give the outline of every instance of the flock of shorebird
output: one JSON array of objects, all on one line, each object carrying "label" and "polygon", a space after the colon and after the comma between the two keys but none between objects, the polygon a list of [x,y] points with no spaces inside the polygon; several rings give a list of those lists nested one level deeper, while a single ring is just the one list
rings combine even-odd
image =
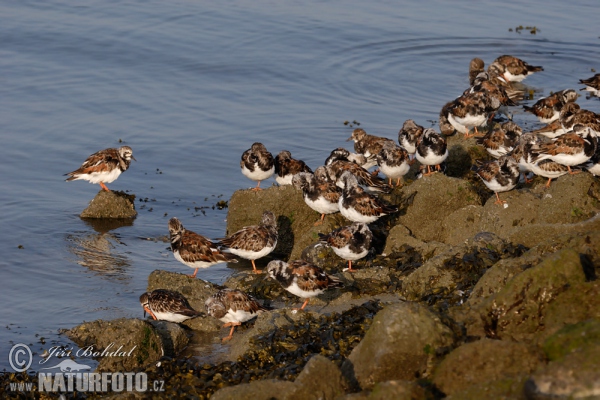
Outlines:
[{"label": "flock of shorebird", "polygon": [[[522,108],[536,116],[546,126],[526,134],[511,119],[507,108],[522,100],[524,91],[515,83],[544,68],[531,65],[515,57],[506,55],[498,58],[484,71],[484,61],[477,58],[471,61],[469,71],[470,87],[459,97],[443,106],[439,120],[440,134],[433,129],[420,126],[410,119],[404,123],[398,135],[398,144],[392,139],[371,135],[360,128],[355,129],[346,141],[353,141],[355,154],[342,147],[333,150],[323,165],[313,170],[300,160],[294,159],[288,150],[281,151],[275,158],[262,143],[255,143],[242,154],[240,165],[242,174],[258,183],[252,190],[261,190],[260,183],[274,175],[278,185],[292,185],[302,193],[306,205],[322,215],[314,224],[322,224],[326,215],[339,212],[352,223],[327,234],[320,234],[320,243],[329,246],[341,258],[348,261],[347,272],[353,272],[352,262],[368,255],[373,236],[368,225],[381,217],[398,211],[397,207],[380,200],[373,192],[390,193],[395,179],[398,187],[416,159],[421,165],[422,177],[442,170],[448,154],[446,136],[459,133],[468,138],[472,129],[478,141],[495,160],[478,162],[474,171],[496,195],[496,203],[502,204],[498,193],[513,190],[522,174],[531,173],[548,178],[547,187],[554,177],[580,172],[571,168],[577,166],[600,176],[600,147],[596,141],[600,130],[600,115],[579,107],[576,101],[578,94],[572,89],[562,90]],[[199,269],[226,262],[237,262],[237,257],[250,260],[254,273],[260,273],[254,261],[271,253],[277,245],[278,233],[275,215],[270,211],[264,211],[260,224],[245,227],[227,237],[214,241],[185,228],[177,218],[171,218],[168,223],[171,246],[175,259],[195,270],[191,277],[195,277]],[[303,260],[284,261],[274,260],[267,264],[267,276],[279,282],[285,290],[305,300],[300,309],[304,309],[310,299],[330,288],[343,286],[339,278],[326,273],[319,267]],[[232,327],[224,341],[231,339],[236,326],[255,317],[267,309],[252,296],[237,289],[222,289],[207,299],[205,305],[207,313],[225,323],[224,327]],[[69,173],[67,181],[81,179],[100,184],[103,190],[110,191],[104,184],[113,182],[135,159],[129,146],[106,149],[91,155],[79,169]],[[183,295],[174,291],[159,289],[140,295],[140,304],[154,319],[181,322],[204,314],[193,309]],[[592,95],[598,96],[600,89],[600,73],[591,78],[580,81]],[[506,114],[510,119],[494,129],[490,122],[496,114]],[[477,130],[484,126],[491,126],[484,135]],[[387,181],[377,176],[380,171],[387,177]],[[375,166],[376,170],[371,173],[368,169]]]}]

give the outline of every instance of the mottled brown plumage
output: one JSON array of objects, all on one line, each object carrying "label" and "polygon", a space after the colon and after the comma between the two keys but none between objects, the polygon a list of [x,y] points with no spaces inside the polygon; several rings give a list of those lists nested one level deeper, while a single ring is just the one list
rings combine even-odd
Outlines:
[{"label": "mottled brown plumage", "polygon": [[275,170],[273,157],[271,153],[267,151],[266,147],[262,143],[256,142],[252,144],[251,148],[245,151],[242,155],[240,165],[243,174],[251,180],[257,181],[257,186],[252,190],[260,190],[260,184],[262,180],[265,180],[272,176]]},{"label": "mottled brown plumage", "polygon": [[229,262],[238,262],[233,255],[222,251],[218,249],[218,245],[205,237],[192,231],[185,229],[182,224],[177,218],[174,217],[169,220],[168,226],[170,235],[171,248],[176,259],[188,267],[195,268],[195,270],[191,277],[195,277],[199,268],[207,268],[218,263]]},{"label": "mottled brown plumage", "polygon": [[291,185],[293,176],[301,172],[312,173],[311,168],[306,165],[304,161],[292,158],[291,152],[283,149],[275,158],[275,171],[277,183],[281,185]]},{"label": "mottled brown plumage", "polygon": [[219,291],[208,298],[205,303],[205,307],[209,315],[226,323],[222,327],[231,327],[229,335],[221,340],[224,342],[231,339],[235,328],[245,322],[254,318],[260,313],[269,310],[262,305],[252,296],[240,290],[227,288]]},{"label": "mottled brown plumage", "polygon": [[110,191],[105,185],[105,183],[110,183],[117,179],[120,174],[128,169],[132,159],[135,160],[133,156],[131,147],[127,146],[123,146],[119,148],[110,148],[99,151],[89,156],[80,167],[76,170],[64,175],[69,176],[65,181],[70,181],[82,179],[94,183],[98,183],[104,191]]},{"label": "mottled brown plumage", "polygon": [[218,244],[227,247],[234,254],[245,259],[251,260],[254,273],[262,272],[256,268],[255,260],[270,254],[276,246],[278,238],[277,223],[274,214],[270,211],[263,212],[261,221],[259,225],[248,226],[244,227],[226,238],[219,239]]},{"label": "mottled brown plumage", "polygon": [[297,296],[306,299],[300,309],[304,309],[311,298],[323,293],[327,289],[343,286],[342,282],[337,278],[324,272],[322,269],[315,265],[302,260],[294,260],[287,263],[280,260],[274,260],[269,263],[267,267],[267,273],[269,277],[279,282],[284,289]]},{"label": "mottled brown plumage", "polygon": [[330,246],[338,256],[348,261],[348,272],[355,272],[352,268],[352,261],[360,259],[367,255],[372,241],[373,235],[365,223],[355,222],[348,226],[341,227],[328,234],[323,234],[319,233],[320,242]]},{"label": "mottled brown plumage", "polygon": [[186,298],[181,294],[177,292],[163,289],[156,289],[156,290],[142,294],[139,299],[140,303],[146,312],[150,314],[154,320],[165,320],[171,322],[179,323],[191,318],[200,316],[205,317],[203,313],[195,310],[190,306]]},{"label": "mottled brown plumage", "polygon": [[523,106],[524,110],[533,114],[543,123],[550,123],[559,119],[560,113],[564,106],[568,103],[575,102],[578,96],[574,89],[564,89],[566,90],[559,91],[539,100],[531,106]]}]

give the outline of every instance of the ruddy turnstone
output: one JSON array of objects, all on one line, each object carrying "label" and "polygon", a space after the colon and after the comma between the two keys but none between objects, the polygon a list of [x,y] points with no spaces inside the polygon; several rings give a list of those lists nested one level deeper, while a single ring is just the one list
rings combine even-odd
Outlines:
[{"label": "ruddy turnstone", "polygon": [[476,128],[486,125],[493,111],[500,108],[501,104],[499,100],[485,91],[468,92],[460,96],[447,108],[447,112],[446,119],[454,128],[457,131],[464,134],[465,138],[472,136],[469,133],[471,127],[475,130],[475,135],[479,134]]},{"label": "ruddy turnstone", "polygon": [[[339,212],[339,207],[338,202],[342,190],[333,182],[325,180],[318,180],[314,174],[310,173],[298,173],[292,180],[293,186],[297,189],[302,190],[305,203],[312,209],[320,213],[322,218],[314,224],[318,225],[323,223],[325,215]],[[322,166],[316,169],[320,168],[319,175],[326,174],[324,170],[326,167]]]},{"label": "ruddy turnstone", "polygon": [[341,181],[342,174],[347,171],[355,175],[359,183],[364,186],[369,190],[375,192],[380,192],[389,193],[392,189],[385,181],[378,177],[373,175],[367,170],[355,163],[339,159],[338,159],[325,166],[329,178],[336,183],[339,187],[343,188],[343,184]]},{"label": "ruddy turnstone", "polygon": [[437,170],[440,171],[440,164],[448,157],[448,153],[446,139],[442,136],[438,134],[431,128],[426,128],[423,133],[417,144],[416,158],[421,164],[426,165],[428,172],[423,175],[427,176],[432,174],[430,166],[435,165]]},{"label": "ruddy turnstone", "polygon": [[546,189],[550,187],[551,180],[559,177],[568,173],[569,171],[567,167],[563,165],[549,159],[545,159],[540,161],[532,163],[530,167],[532,172],[536,175],[541,176],[549,179],[545,185]]},{"label": "ruddy turnstone", "polygon": [[581,79],[578,81],[582,84],[586,85],[586,88],[580,89],[581,90],[589,91],[592,95],[598,96],[600,93],[600,73],[597,73],[599,74],[595,74],[593,77],[586,79]]},{"label": "ruddy turnstone", "polygon": [[385,215],[399,211],[396,206],[388,205],[381,201],[376,197],[364,191],[358,184],[357,178],[350,171],[346,171],[342,174],[340,179],[344,186],[338,203],[340,212],[343,216],[351,221],[356,222],[370,223]]},{"label": "ruddy turnstone", "polygon": [[310,298],[315,297],[323,293],[326,289],[339,287],[343,287],[343,283],[336,277],[329,275],[317,266],[302,260],[294,260],[287,263],[280,260],[273,260],[267,266],[267,273],[269,277],[279,282],[284,289],[293,294],[305,300],[303,304],[299,309],[303,310],[309,302]]},{"label": "ruddy turnstone", "polygon": [[526,112],[530,112],[536,116],[540,122],[548,124],[559,119],[560,113],[565,104],[575,102],[578,97],[578,95],[574,89],[565,89],[540,99],[531,106],[524,105],[523,108]]},{"label": "ruddy turnstone", "polygon": [[526,183],[530,182],[525,175],[532,172],[532,165],[534,156],[537,156],[537,152],[542,142],[540,138],[534,132],[529,132],[521,135],[512,151],[507,154],[509,156],[517,163],[520,171],[523,176]]},{"label": "ruddy turnstone", "polygon": [[492,130],[482,137],[477,139],[477,143],[483,146],[489,154],[496,158],[506,154],[513,150],[522,133],[522,129],[515,123],[511,121],[507,121],[500,126],[499,128]]},{"label": "ruddy turnstone", "polygon": [[[338,147],[332,151],[325,161],[324,165],[328,165],[335,161],[341,160],[355,163],[364,168],[364,165],[373,164],[371,159],[368,160],[363,154],[353,153],[342,147]],[[369,158],[375,159],[375,155]]]},{"label": "ruddy turnstone", "polygon": [[231,327],[229,335],[221,340],[224,342],[231,339],[236,326],[238,326],[245,322],[257,317],[258,314],[269,310],[263,306],[253,297],[240,290],[227,288],[219,291],[208,298],[205,303],[206,310],[209,315],[225,323],[222,327]]},{"label": "ruddy turnstone", "polygon": [[416,151],[416,147],[418,140],[421,136],[423,134],[424,128],[416,123],[413,119],[409,119],[404,122],[398,134],[398,143],[407,151],[411,158],[411,160],[413,159]]},{"label": "ruddy turnstone", "polygon": [[582,109],[580,107],[577,103],[567,103],[562,110],[559,119],[563,127],[567,132],[574,129],[575,125],[580,125],[583,127],[588,127],[597,134],[600,134],[600,115],[588,110]]},{"label": "ruddy turnstone", "polygon": [[[516,104],[507,92],[506,88],[508,84],[503,84],[497,80],[491,79],[486,72],[481,72],[475,78],[471,87],[464,92],[464,94],[482,91],[495,98],[498,100],[501,106],[514,106]],[[490,111],[497,111],[493,109]],[[508,115],[505,111],[504,113]]]},{"label": "ruddy turnstone", "polygon": [[270,211],[263,211],[262,218],[260,224],[251,226],[244,227],[226,238],[219,239],[218,244],[227,247],[234,254],[245,259],[251,260],[254,273],[262,272],[256,268],[255,260],[263,257],[271,253],[276,248],[278,237],[277,225],[275,215]]},{"label": "ruddy turnstone", "polygon": [[64,175],[70,177],[65,180],[70,181],[82,179],[94,184],[99,184],[104,191],[110,191],[105,184],[115,181],[119,176],[123,172],[129,168],[131,160],[136,160],[133,156],[131,147],[127,146],[123,146],[117,149],[115,148],[110,148],[99,151],[89,156],[78,169]]},{"label": "ruddy turnstone", "polygon": [[596,153],[597,143],[596,133],[588,127],[581,125],[576,125],[573,130],[562,135],[554,139],[548,143],[542,144],[537,152],[538,156],[533,159],[534,163],[544,159],[550,159],[567,167],[569,174],[578,173],[571,170],[571,166],[574,166],[585,163]]},{"label": "ruddy turnstone", "polygon": [[488,68],[488,72],[490,76],[502,76],[506,81],[513,82],[520,82],[530,75],[539,71],[543,71],[543,67],[530,65],[526,62],[520,59],[510,55],[504,55],[497,58]]},{"label": "ruddy turnstone", "polygon": [[567,132],[563,127],[559,115],[559,119],[552,122],[540,128],[539,128],[530,132],[539,135],[544,136],[552,139],[557,137]]},{"label": "ruddy turnstone", "polygon": [[291,185],[293,176],[301,172],[313,173],[313,171],[301,160],[294,159],[289,151],[283,149],[275,158],[275,166],[276,182],[280,185]]},{"label": "ruddy turnstone", "polygon": [[251,180],[257,181],[257,186],[251,190],[255,190],[253,191],[261,190],[260,185],[261,181],[265,180],[272,176],[275,171],[274,159],[271,153],[267,151],[266,147],[261,143],[257,142],[252,144],[251,148],[245,151],[242,155],[240,164],[242,173]]},{"label": "ruddy turnstone", "polygon": [[380,170],[389,180],[388,184],[392,187],[392,180],[397,178],[396,186],[399,186],[402,177],[407,174],[410,168],[410,160],[409,153],[404,148],[391,143],[387,143],[386,142],[377,156],[377,164]]},{"label": "ruddy turnstone", "polygon": [[480,73],[485,72],[485,64],[483,60],[479,58],[474,58],[470,61],[469,68],[469,83],[472,87],[474,83],[476,78]]},{"label": "ruddy turnstone", "polygon": [[364,257],[368,254],[373,236],[373,234],[365,223],[355,222],[350,225],[339,228],[326,235],[319,233],[320,242],[325,244],[332,248],[336,255],[349,262],[347,272],[355,272],[352,268],[352,261],[358,260]]},{"label": "ruddy turnstone", "polygon": [[600,176],[600,144],[597,144],[595,153],[592,156],[583,166],[586,169],[591,173],[596,176]]},{"label": "ruddy turnstone", "polygon": [[156,289],[156,290],[142,294],[139,299],[140,303],[144,310],[150,314],[154,320],[163,320],[176,323],[180,323],[191,318],[200,316],[205,317],[203,313],[195,310],[190,306],[186,298],[181,294],[177,292],[163,289]]},{"label": "ruddy turnstone", "polygon": [[494,192],[497,198],[495,204],[502,204],[507,202],[500,200],[498,193],[512,190],[518,183],[520,172],[517,162],[511,156],[503,156],[496,160],[486,162],[476,161],[477,165],[475,172],[482,180],[487,187]]},{"label": "ruddy turnstone", "polygon": [[200,268],[207,268],[213,265],[225,262],[238,262],[233,255],[219,250],[217,245],[205,237],[192,231],[185,229],[182,224],[177,218],[174,217],[169,220],[168,225],[171,246],[175,259],[187,266],[195,269],[194,273],[188,276],[195,277]]},{"label": "ruddy turnstone", "polygon": [[450,101],[443,106],[440,112],[439,117],[439,126],[441,134],[446,136],[450,136],[454,134],[456,130],[453,125],[449,122],[448,117],[450,113],[450,109],[454,106],[454,101]]},{"label": "ruddy turnstone", "polygon": [[384,143],[394,143],[394,140],[383,137],[367,134],[365,130],[361,128],[353,129],[352,135],[346,141],[354,141],[354,150],[358,153],[364,155],[368,161],[363,167],[363,168],[367,169],[376,164],[374,158],[380,151]]}]

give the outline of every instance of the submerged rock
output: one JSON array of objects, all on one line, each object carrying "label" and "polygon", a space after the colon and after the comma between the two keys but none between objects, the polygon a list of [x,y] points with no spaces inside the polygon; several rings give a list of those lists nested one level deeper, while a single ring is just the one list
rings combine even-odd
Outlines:
[{"label": "submerged rock", "polygon": [[109,191],[109,192],[101,190],[90,203],[88,207],[80,214],[80,218],[135,218],[137,214],[134,203],[135,199],[135,195],[131,195],[120,191]]}]

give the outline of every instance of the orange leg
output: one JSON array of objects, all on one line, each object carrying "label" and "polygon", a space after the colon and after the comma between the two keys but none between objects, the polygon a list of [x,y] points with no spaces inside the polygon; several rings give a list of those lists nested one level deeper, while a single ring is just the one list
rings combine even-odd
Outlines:
[{"label": "orange leg", "polygon": [[148,307],[144,306],[144,310],[149,313],[150,317],[151,315],[154,320],[157,320],[156,316],[154,314]]},{"label": "orange leg", "polygon": [[545,188],[549,188],[550,187],[551,179],[552,178],[549,178],[545,186]]},{"label": "orange leg", "polygon": [[497,199],[495,202],[495,204],[497,204],[502,205],[507,202],[506,201],[502,201],[499,197],[498,193],[496,192],[495,192]]},{"label": "orange leg", "polygon": [[196,268],[193,274],[186,275],[191,278],[195,278],[197,273],[199,269],[200,268]]},{"label": "orange leg", "polygon": [[222,339],[222,342],[225,342],[232,339],[233,333],[235,329],[235,327],[241,325],[241,323],[238,323],[231,322],[224,324],[223,327],[227,327],[231,326],[231,328],[230,332],[228,336]]},{"label": "orange leg", "polygon": [[324,219],[325,215],[324,213],[320,215],[322,216],[321,217],[319,221],[315,222],[313,226],[318,226],[324,223]]},{"label": "orange leg", "polygon": [[356,270],[354,269],[352,269],[352,260],[348,260],[348,268],[347,272],[354,273],[352,272],[356,272]]},{"label": "orange leg", "polygon": [[304,310],[304,309],[308,303],[310,299],[311,298],[307,298],[303,304],[300,308],[294,308],[294,310]]},{"label": "orange leg", "polygon": [[427,165],[427,173],[424,173],[423,176],[429,176],[433,174],[433,172],[431,170],[430,165]]},{"label": "orange leg", "polygon": [[260,182],[259,180],[256,187],[251,189],[253,191],[258,191],[263,190],[260,187],[261,180]]},{"label": "orange leg", "polygon": [[571,175],[577,174],[581,172],[582,171],[572,171],[570,168],[570,166],[567,166],[568,170],[568,173]]},{"label": "orange leg", "polygon": [[101,186],[102,190],[109,192],[110,192],[110,188],[109,190],[106,185],[102,182],[99,182],[100,186]]},{"label": "orange leg", "polygon": [[257,269],[255,265],[255,261],[253,260],[251,260],[251,261],[253,268],[253,272],[257,274],[259,274],[263,271]]}]

